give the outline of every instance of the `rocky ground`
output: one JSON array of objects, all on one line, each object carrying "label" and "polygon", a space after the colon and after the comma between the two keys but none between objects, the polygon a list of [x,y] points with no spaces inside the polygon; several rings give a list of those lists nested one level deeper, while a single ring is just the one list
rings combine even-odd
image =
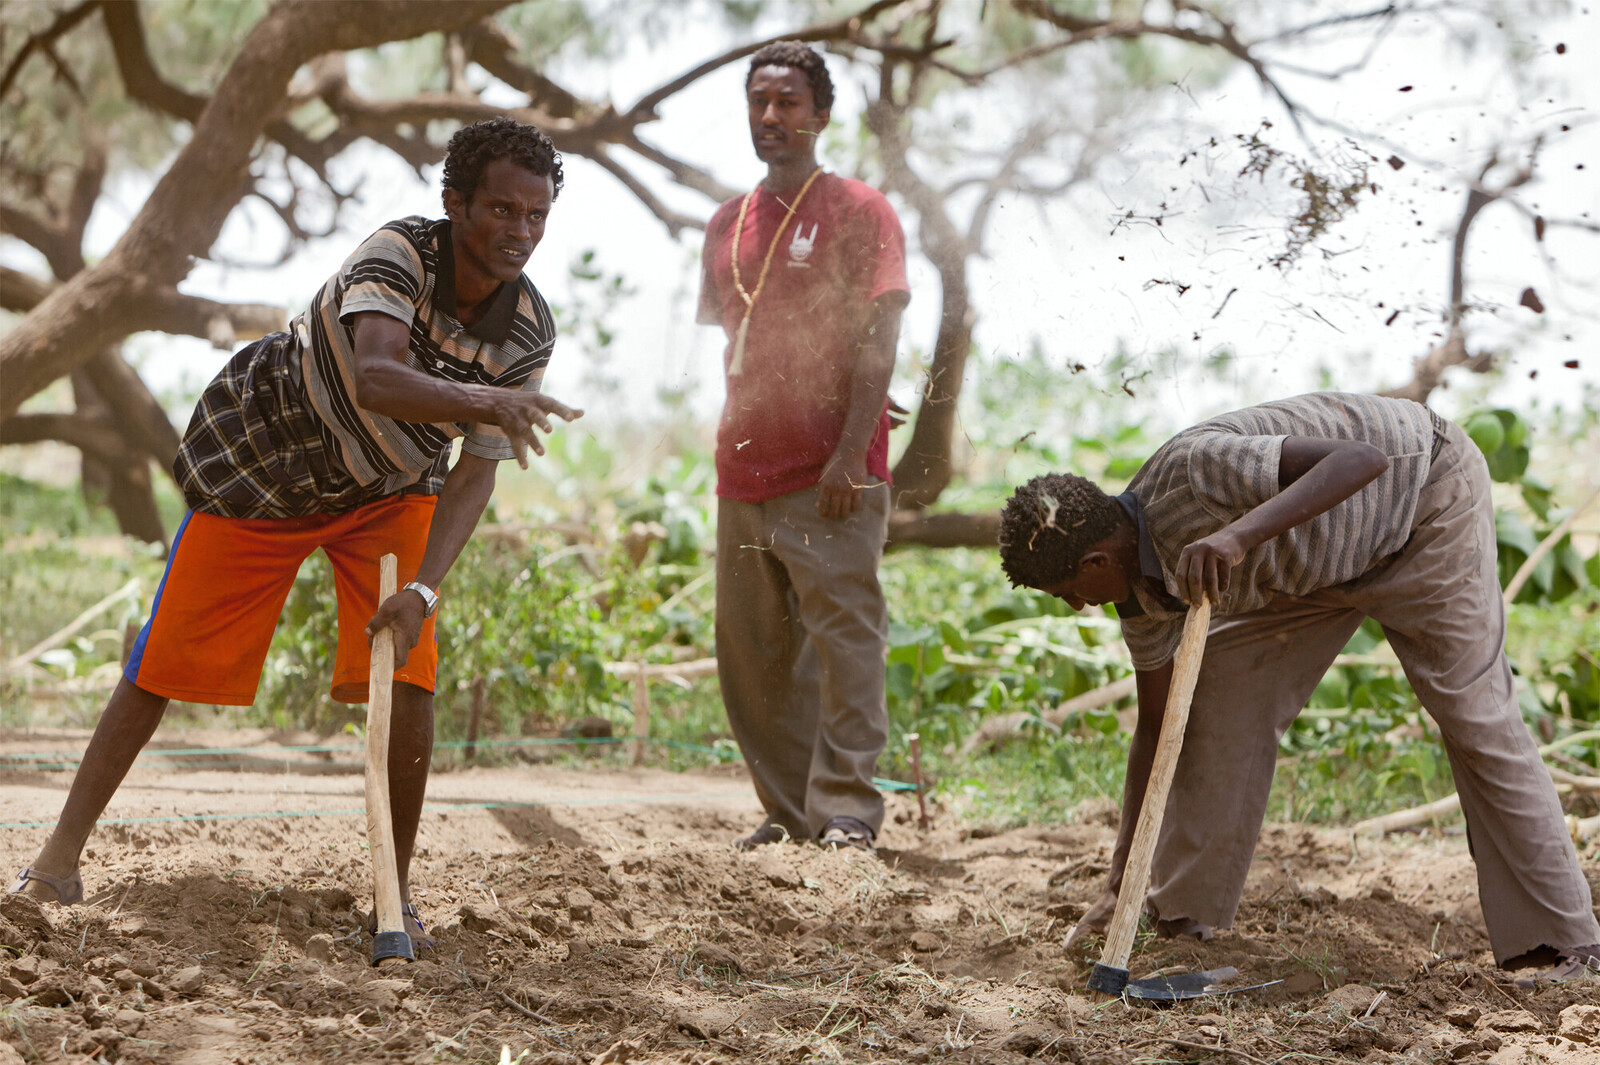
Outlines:
[{"label": "rocky ground", "polygon": [[[936,809],[933,831],[917,830],[914,799],[895,797],[878,858],[790,843],[738,855],[727,842],[756,821],[757,806],[739,769],[693,773],[529,765],[436,774],[421,832],[415,899],[438,942],[423,960],[395,971],[371,968],[363,925],[370,889],[359,772],[315,755],[284,764],[267,753],[164,768],[142,761],[114,803],[84,862],[89,904],[69,909],[12,895],[0,903],[0,1062],[300,1063],[521,1061],[522,1065],[640,1062],[1075,1062],[1480,1061],[1574,1065],[1600,1062],[1600,984],[1518,989],[1492,966],[1463,839],[1447,834],[1356,844],[1343,833],[1269,826],[1236,928],[1207,944],[1140,939],[1132,960],[1134,973],[1236,966],[1244,983],[1279,982],[1269,987],[1160,1009],[1099,998],[1083,990],[1092,957],[1065,955],[1060,940],[1101,885],[1115,811],[1084,809],[1077,823],[986,833]],[[0,858],[13,870],[31,858],[65,795],[67,770],[0,772]],[[0,751],[81,749],[81,737],[6,736]]]}]

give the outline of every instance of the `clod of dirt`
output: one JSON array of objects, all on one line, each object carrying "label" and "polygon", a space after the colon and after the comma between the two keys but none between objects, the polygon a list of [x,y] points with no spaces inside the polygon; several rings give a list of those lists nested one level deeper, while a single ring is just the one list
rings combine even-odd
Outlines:
[{"label": "clod of dirt", "polygon": [[39,958],[29,955],[25,955],[14,960],[9,967],[9,976],[18,983],[24,985],[30,985],[38,979],[39,973]]},{"label": "clod of dirt", "polygon": [[375,980],[363,985],[356,991],[356,998],[363,1005],[387,1014],[398,1009],[400,1002],[400,993],[396,985],[407,986],[405,981]]},{"label": "clod of dirt", "polygon": [[1558,1035],[1575,1042],[1591,1044],[1600,1044],[1600,1006],[1585,1003],[1571,1005],[1561,1011],[1558,1020]]},{"label": "clod of dirt", "polygon": [[567,894],[567,905],[571,919],[576,922],[587,922],[592,920],[595,903],[595,897],[588,891],[580,887],[571,889]]},{"label": "clod of dirt", "polygon": [[914,951],[922,953],[930,953],[939,951],[944,945],[943,941],[937,934],[927,931],[919,931],[912,934],[910,938],[910,943]]},{"label": "clod of dirt", "polygon": [[730,951],[722,947],[702,941],[695,944],[690,953],[691,960],[709,969],[724,969],[736,974],[742,974],[744,970],[741,960]]},{"label": "clod of dirt", "polygon": [[631,1059],[642,1055],[644,1051],[643,1044],[636,1040],[623,1039],[616,1042],[598,1055],[594,1060],[594,1065],[621,1065]]},{"label": "clod of dirt", "polygon": [[307,957],[322,962],[332,962],[336,954],[335,944],[332,936],[325,933],[318,933],[307,940],[305,951]]},{"label": "clod of dirt", "polygon": [[1505,1033],[1514,1032],[1537,1032],[1543,1027],[1537,1017],[1525,1010],[1501,1010],[1486,1014],[1478,1021],[1477,1028]]},{"label": "clod of dirt", "polygon": [[122,969],[113,974],[113,980],[120,989],[125,990],[139,989],[152,998],[163,999],[166,993],[165,988],[149,977],[142,976],[131,969]]},{"label": "clod of dirt", "polygon": [[22,1054],[8,1043],[0,1041],[0,1065],[27,1065]]},{"label": "clod of dirt", "polygon": [[1450,1009],[1444,1014],[1444,1019],[1453,1026],[1463,1029],[1471,1029],[1475,1027],[1482,1015],[1481,1009],[1474,1005],[1460,1005]]},{"label": "clod of dirt", "polygon": [[203,967],[195,965],[180,970],[173,974],[170,983],[172,990],[180,994],[187,995],[193,994],[203,987],[205,978]]},{"label": "clod of dirt", "polygon": [[[54,928],[39,902],[30,895],[22,894],[6,894],[0,897],[0,917],[15,927],[21,934],[18,938],[31,942],[48,940]],[[15,942],[8,936],[7,943]]]},{"label": "clod of dirt", "polygon": [[1361,1017],[1372,1005],[1378,995],[1374,989],[1358,984],[1349,984],[1335,989],[1324,996],[1325,1003],[1330,1007],[1341,1008],[1348,1016]]}]

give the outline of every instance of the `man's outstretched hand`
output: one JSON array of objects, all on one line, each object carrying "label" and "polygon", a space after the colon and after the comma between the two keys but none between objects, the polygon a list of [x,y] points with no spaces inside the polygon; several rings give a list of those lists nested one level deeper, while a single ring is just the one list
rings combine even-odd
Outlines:
[{"label": "man's outstretched hand", "polygon": [[501,394],[495,396],[493,421],[505,432],[512,446],[516,460],[522,469],[528,469],[527,451],[530,447],[539,457],[545,455],[545,449],[533,430],[537,429],[548,435],[553,431],[550,416],[558,417],[570,423],[583,415],[583,410],[569,407],[552,397],[543,394],[496,389]]},{"label": "man's outstretched hand", "polygon": [[1064,950],[1073,951],[1089,934],[1103,934],[1109,926],[1115,911],[1118,895],[1107,888],[1097,899],[1070,932],[1064,944]]}]

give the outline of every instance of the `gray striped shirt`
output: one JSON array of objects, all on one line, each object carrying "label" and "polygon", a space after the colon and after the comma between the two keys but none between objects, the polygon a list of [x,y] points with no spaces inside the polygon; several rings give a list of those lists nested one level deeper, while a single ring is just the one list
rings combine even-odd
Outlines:
[{"label": "gray striped shirt", "polygon": [[[1182,550],[1278,494],[1279,461],[1285,436],[1363,441],[1378,448],[1390,459],[1388,470],[1351,497],[1322,514],[1248,551],[1230,574],[1229,587],[1213,611],[1218,616],[1259,610],[1278,596],[1300,596],[1359,577],[1379,561],[1401,549],[1410,535],[1418,498],[1430,470],[1433,426],[1428,408],[1414,402],[1361,394],[1313,393],[1242,409],[1205,421],[1171,438],[1143,465],[1128,487],[1139,499],[1169,593],[1178,593],[1173,571]],[[1136,668],[1153,670],[1171,660],[1181,633],[1184,612],[1165,610],[1152,598],[1141,601],[1148,613],[1122,620],[1122,629]]]}]

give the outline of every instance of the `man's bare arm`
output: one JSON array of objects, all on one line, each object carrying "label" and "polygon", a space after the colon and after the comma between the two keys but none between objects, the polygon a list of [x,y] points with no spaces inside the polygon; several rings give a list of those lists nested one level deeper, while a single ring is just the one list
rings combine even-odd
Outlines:
[{"label": "man's bare arm", "polygon": [[1228,586],[1229,572],[1248,550],[1333,508],[1388,470],[1389,460],[1380,449],[1362,442],[1290,436],[1283,440],[1279,476],[1280,492],[1215,533],[1183,548],[1173,574],[1184,597],[1193,604],[1204,597],[1217,601]]},{"label": "man's bare arm", "polygon": [[527,468],[527,448],[542,456],[545,451],[533,428],[551,433],[550,414],[570,422],[584,413],[540,393],[446,381],[421,372],[405,364],[410,342],[408,325],[378,311],[354,314],[355,366],[354,399],[363,408],[388,417],[411,422],[464,422],[496,424],[507,434],[520,467]]},{"label": "man's bare arm", "polygon": [[[437,591],[473,532],[492,494],[495,485],[497,462],[462,453],[445,478],[430,526],[427,544],[415,580]],[[396,662],[403,662],[420,637],[423,621],[424,601],[417,593],[403,590],[381,604],[366,629],[369,640],[386,625],[394,624]]]},{"label": "man's bare arm", "polygon": [[851,387],[850,398],[841,439],[821,478],[818,511],[823,518],[843,518],[859,509],[861,488],[868,484],[866,465],[867,455],[886,402],[889,383],[893,372],[901,315],[909,299],[907,292],[890,292],[880,297],[871,304],[860,342]]}]

